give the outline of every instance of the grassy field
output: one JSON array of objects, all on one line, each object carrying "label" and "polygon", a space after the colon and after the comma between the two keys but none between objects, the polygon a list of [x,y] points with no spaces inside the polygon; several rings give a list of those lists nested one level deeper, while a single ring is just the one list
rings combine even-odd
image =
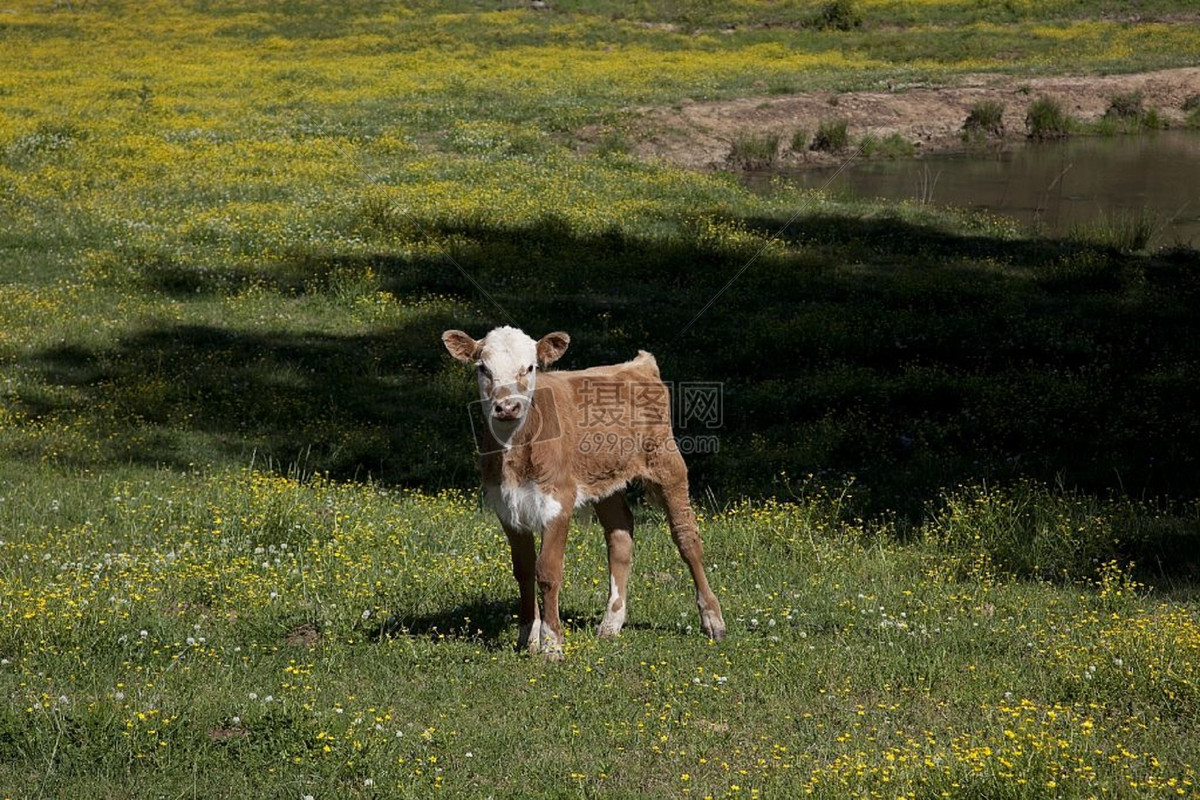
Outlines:
[{"label": "grassy field", "polygon": [[1086,580],[1053,583],[1018,580],[992,554],[998,529],[1021,527],[1068,539],[1131,510],[1037,490],[964,490],[922,529],[920,541],[898,546],[890,529],[842,518],[839,497],[815,494],[801,503],[740,503],[702,517],[714,587],[725,601],[731,636],[718,646],[697,635],[689,585],[658,516],[643,513],[630,625],[618,641],[597,640],[594,631],[607,591],[601,531],[584,521],[568,549],[566,661],[557,665],[515,654],[515,600],[502,533],[460,493],[426,494],[257,473],[110,473],[73,477],[42,471],[3,499],[5,597],[0,635],[0,684],[8,700],[0,718],[0,782],[11,796],[425,797],[439,787],[449,796],[729,796],[1195,797],[1200,626],[1187,596],[1150,595],[1115,562],[1105,562]]},{"label": "grassy field", "polygon": [[[0,797],[296,797],[561,796],[1042,798],[1200,796],[1200,614],[1196,602],[1200,260],[1191,244],[1131,253],[1124,221],[1100,219],[1069,239],[1048,239],[1001,218],[794,191],[747,192],[735,176],[687,173],[630,157],[638,107],[815,88],[846,90],[988,70],[1024,74],[1145,69],[1196,64],[1200,37],[1189,2],[1102,2],[857,2],[858,26],[821,27],[822,3],[556,3],[541,12],[516,3],[112,2],[14,2],[0,9],[0,697]],[[582,518],[567,553],[567,661],[553,665],[516,654],[515,591],[499,526],[476,506],[468,373],[445,357],[438,335],[450,326],[477,334],[509,321],[533,334],[569,330],[568,369],[654,351],[668,380],[721,385],[719,450],[690,459],[713,581],[732,631],[720,645],[698,635],[686,577],[657,511],[641,508],[630,623],[616,642],[594,636],[607,587],[600,530]]]}]

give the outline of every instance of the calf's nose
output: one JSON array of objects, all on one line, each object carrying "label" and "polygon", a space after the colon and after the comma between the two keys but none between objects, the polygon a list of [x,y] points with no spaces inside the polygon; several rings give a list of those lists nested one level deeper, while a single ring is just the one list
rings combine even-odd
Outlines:
[{"label": "calf's nose", "polygon": [[512,420],[520,417],[521,407],[520,400],[508,398],[495,402],[493,408],[493,415],[496,419],[505,420]]}]

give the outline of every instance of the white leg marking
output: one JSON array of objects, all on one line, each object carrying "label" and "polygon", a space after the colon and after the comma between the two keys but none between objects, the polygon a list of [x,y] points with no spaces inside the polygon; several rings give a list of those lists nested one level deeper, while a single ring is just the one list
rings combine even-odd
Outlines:
[{"label": "white leg marking", "polygon": [[551,628],[543,623],[541,626],[541,653],[547,660],[556,661],[561,661],[564,657],[564,651],[563,644]]},{"label": "white leg marking", "polygon": [[598,629],[598,635],[602,638],[611,638],[619,635],[626,618],[626,604],[621,596],[615,580],[610,575],[610,594],[604,617]]},{"label": "white leg marking", "polygon": [[521,626],[518,642],[525,642],[525,646],[527,651],[532,654],[539,653],[541,648],[541,639],[540,639],[542,627],[540,620],[535,619],[532,623]]}]

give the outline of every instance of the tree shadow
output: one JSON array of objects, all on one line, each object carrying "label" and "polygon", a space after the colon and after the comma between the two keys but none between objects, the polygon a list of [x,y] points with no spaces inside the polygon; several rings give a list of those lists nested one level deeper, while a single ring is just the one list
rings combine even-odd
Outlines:
[{"label": "tree shadow", "polygon": [[407,636],[438,640],[471,641],[491,651],[515,648],[515,638],[510,642],[503,635],[508,628],[515,627],[514,616],[517,604],[511,599],[500,600],[478,597],[466,603],[430,613],[414,615],[392,614],[370,633],[370,638],[376,641]]},{"label": "tree shadow", "polygon": [[475,474],[473,454],[455,439],[470,439],[465,396],[453,384],[423,379],[445,367],[434,347],[450,318],[433,314],[405,326],[364,335],[298,334],[196,325],[164,326],[132,333],[113,348],[94,353],[69,344],[48,350],[36,357],[47,383],[80,399],[67,406],[43,396],[24,399],[25,412],[35,417],[78,415],[94,427],[102,444],[100,459],[182,467],[211,460],[247,464],[252,458],[275,467],[326,472],[341,478],[376,477],[391,483],[433,486],[462,485]]},{"label": "tree shadow", "polygon": [[[514,597],[501,600],[478,597],[464,604],[458,604],[450,608],[418,615],[393,614],[368,632],[368,639],[375,641],[404,637],[411,637],[443,641],[469,642],[490,651],[517,650],[517,602]],[[601,621],[601,616],[593,613],[578,613],[567,607],[562,609],[563,626],[573,634],[594,635]],[[622,628],[626,631],[674,631],[675,627],[654,625],[645,621],[629,620]]]},{"label": "tree shadow", "polygon": [[[992,235],[984,225],[965,233],[885,215],[813,214],[781,230],[783,219],[695,219],[671,236],[644,238],[617,231],[581,234],[557,216],[527,226],[449,225],[430,221],[417,227],[445,244],[443,255],[305,255],[255,271],[221,272],[166,261],[144,268],[142,291],[180,298],[237,293],[247,287],[334,306],[359,283],[403,301],[426,296],[442,299],[398,324],[344,336],[295,326],[271,331],[248,325],[150,325],[101,350],[70,341],[29,357],[43,391],[28,390],[18,399],[29,418],[71,422],[93,431],[97,444],[63,456],[83,463],[132,462],[175,465],[260,462],[425,488],[474,485],[478,481],[467,409],[475,394],[467,371],[444,354],[439,334],[454,326],[480,336],[496,324],[516,324],[532,334],[567,329],[573,342],[561,366],[568,369],[628,359],[640,348],[653,351],[674,391],[680,439],[711,437],[716,446],[689,456],[693,493],[721,501],[747,495],[795,496],[803,483],[852,484],[856,512],[920,517],[946,486],[1029,478],[1095,493],[1194,499],[1200,477],[1200,319],[1193,310],[1200,295],[1200,253],[1186,248],[1151,256],[1123,254],[1096,244]],[[693,383],[720,387],[719,419],[697,419],[682,402]],[[762,248],[763,235],[785,240],[791,249]]]}]

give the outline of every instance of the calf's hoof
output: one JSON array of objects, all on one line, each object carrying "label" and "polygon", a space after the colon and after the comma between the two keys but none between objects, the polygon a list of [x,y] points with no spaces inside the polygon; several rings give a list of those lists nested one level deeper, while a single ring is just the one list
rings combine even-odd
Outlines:
[{"label": "calf's hoof", "polygon": [[564,647],[560,638],[552,629],[547,626],[543,625],[540,640],[540,650],[541,654],[546,661],[553,662],[561,662],[564,658]]},{"label": "calf's hoof", "polygon": [[597,630],[597,635],[601,638],[615,638],[620,634],[624,624],[626,615],[623,604],[616,612],[611,609],[607,610],[605,615]]},{"label": "calf's hoof", "polygon": [[701,627],[704,634],[714,641],[720,641],[726,638],[726,627],[721,614],[709,611],[701,612]]},{"label": "calf's hoof", "polygon": [[541,626],[540,622],[536,621],[531,624],[522,625],[520,629],[517,645],[517,651],[525,651],[531,654],[538,654],[541,650]]}]

